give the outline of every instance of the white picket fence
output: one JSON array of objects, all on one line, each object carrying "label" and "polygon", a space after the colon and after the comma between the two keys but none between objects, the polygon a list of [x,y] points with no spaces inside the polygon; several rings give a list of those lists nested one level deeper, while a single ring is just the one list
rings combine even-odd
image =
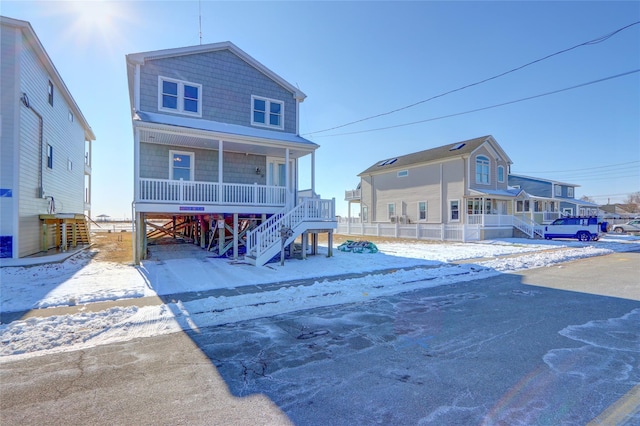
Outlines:
[{"label": "white picket fence", "polygon": [[336,233],[346,235],[403,238],[430,240],[467,242],[480,240],[481,232],[481,225],[432,224],[416,223],[411,224],[389,223],[361,223],[345,221],[339,221]]}]

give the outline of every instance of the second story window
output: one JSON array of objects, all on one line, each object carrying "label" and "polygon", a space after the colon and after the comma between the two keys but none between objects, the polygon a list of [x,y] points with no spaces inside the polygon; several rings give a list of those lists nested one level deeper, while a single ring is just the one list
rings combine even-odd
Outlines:
[{"label": "second story window", "polygon": [[254,125],[283,129],[284,103],[280,101],[264,98],[252,96],[252,111],[251,124]]},{"label": "second story window", "polygon": [[158,100],[158,109],[161,111],[173,112],[188,115],[202,117],[202,85],[163,77],[159,77],[159,84],[158,89],[159,93]]},{"label": "second story window", "polygon": [[572,198],[574,198],[574,188],[572,187],[567,187],[567,197]]},{"label": "second story window", "polygon": [[47,158],[46,159],[48,168],[51,169],[53,168],[53,147],[49,144],[47,144],[46,149],[46,154]]},{"label": "second story window", "polygon": [[52,82],[50,81],[48,81],[48,101],[51,106],[53,106],[54,87]]},{"label": "second story window", "polygon": [[476,159],[476,183],[485,184],[489,184],[489,159],[484,156],[478,156]]},{"label": "second story window", "polygon": [[562,187],[559,185],[555,185],[554,190],[554,195],[559,197],[562,196]]},{"label": "second story window", "polygon": [[498,182],[502,183],[505,181],[504,172],[504,167],[502,166],[498,166],[497,170],[498,174]]}]

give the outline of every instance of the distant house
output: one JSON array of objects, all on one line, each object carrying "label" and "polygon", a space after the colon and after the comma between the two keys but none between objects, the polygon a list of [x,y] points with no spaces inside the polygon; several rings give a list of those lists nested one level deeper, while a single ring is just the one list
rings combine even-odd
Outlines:
[{"label": "distant house", "polygon": [[28,22],[0,16],[0,54],[1,58],[0,107],[1,128],[0,135],[0,258],[20,258],[56,247],[64,251],[68,246],[88,242],[88,232],[85,217],[91,211],[91,142],[96,139],[93,132],[34,31]]},{"label": "distant house", "polygon": [[[200,246],[221,255],[239,256],[241,250],[246,250],[245,260],[261,266],[279,252],[283,234],[288,246],[298,235],[315,237],[321,231],[331,235],[336,226],[334,200],[322,200],[315,195],[315,151],[319,146],[299,136],[299,108],[306,95],[230,42],[130,54],[126,58],[134,139],[135,263],[145,258],[148,242],[154,232],[174,235],[185,231]],[[311,156],[310,180],[312,188],[303,193],[298,186],[299,174],[298,159]],[[152,221],[165,220],[166,226],[153,225]]]},{"label": "distant house", "polygon": [[[448,231],[441,226],[446,225],[451,230],[461,230],[454,239],[459,239],[465,225],[480,225],[480,234],[476,238],[509,237],[513,235],[513,222],[511,218],[515,212],[516,200],[525,199],[524,191],[508,187],[508,178],[511,159],[492,136],[484,136],[405,155],[382,159],[360,173],[360,183],[355,190],[346,191],[345,199],[351,203],[360,203],[361,232],[367,233],[366,228],[380,224],[420,224],[414,232],[439,233],[437,238],[448,239],[443,234]],[[527,232],[531,232],[530,226],[523,224]]]},{"label": "distant house", "polygon": [[534,221],[540,224],[549,223],[561,216],[594,216],[598,214],[598,205],[593,203],[581,200],[575,198],[575,188],[580,186],[579,185],[546,179],[514,174],[509,174],[508,181],[510,186],[524,190],[528,194],[529,198],[516,206],[516,213],[527,215]]}]

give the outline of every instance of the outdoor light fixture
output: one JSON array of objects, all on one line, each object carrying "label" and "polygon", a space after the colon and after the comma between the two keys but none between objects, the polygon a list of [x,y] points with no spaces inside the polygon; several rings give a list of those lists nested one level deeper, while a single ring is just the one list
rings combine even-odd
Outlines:
[{"label": "outdoor light fixture", "polygon": [[255,169],[256,175],[260,175],[261,173],[261,169],[258,167],[256,167],[256,171]]}]

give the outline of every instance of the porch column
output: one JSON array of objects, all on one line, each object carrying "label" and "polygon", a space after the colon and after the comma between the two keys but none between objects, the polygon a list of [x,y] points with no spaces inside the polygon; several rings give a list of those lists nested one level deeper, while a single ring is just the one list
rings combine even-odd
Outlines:
[{"label": "porch column", "polygon": [[220,202],[224,200],[222,199],[223,193],[222,187],[223,181],[223,141],[219,139],[218,144],[218,151],[219,149],[218,156],[218,198],[216,201]]},{"label": "porch column", "polygon": [[314,193],[315,195],[315,151],[312,151],[311,156],[311,181],[312,197]]},{"label": "porch column", "polygon": [[233,216],[233,259],[236,260],[238,259],[238,213],[234,213]]},{"label": "porch column", "polygon": [[[290,169],[290,163],[289,165],[290,157],[290,152],[289,148],[286,148],[285,153],[285,182],[286,182],[285,186],[288,198],[291,191],[290,174],[291,176]],[[295,201],[293,204],[295,205]]]},{"label": "porch column", "polygon": [[136,202],[140,200],[140,185],[139,181],[140,177],[140,132],[138,128],[135,128],[134,135],[134,201]]}]

